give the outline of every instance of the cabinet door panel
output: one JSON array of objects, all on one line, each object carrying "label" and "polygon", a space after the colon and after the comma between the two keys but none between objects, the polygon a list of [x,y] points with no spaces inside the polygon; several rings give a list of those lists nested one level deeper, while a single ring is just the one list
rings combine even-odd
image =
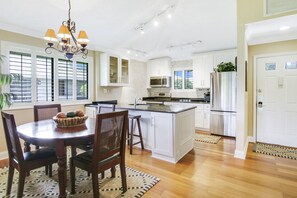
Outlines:
[{"label": "cabinet door panel", "polygon": [[204,124],[203,126],[204,120],[204,114],[203,110],[199,110],[195,109],[195,127],[198,128],[203,128]]},{"label": "cabinet door panel", "polygon": [[119,59],[118,57],[110,56],[109,59],[109,82],[112,83],[119,83]]},{"label": "cabinet door panel", "polygon": [[194,87],[207,88],[211,87],[210,86],[210,74],[213,70],[213,55],[211,54],[205,54],[203,55],[196,55],[193,59],[193,66],[194,72],[193,70],[194,78]]},{"label": "cabinet door panel", "polygon": [[152,113],[152,120],[153,118],[152,124],[154,128],[154,145],[153,152],[159,154],[171,157],[173,156],[173,140],[172,119],[172,114],[158,113]]},{"label": "cabinet door panel", "polygon": [[208,129],[210,128],[210,112],[209,111],[205,111],[204,109],[204,119],[203,128]]},{"label": "cabinet door panel", "polygon": [[125,59],[121,59],[121,83],[126,84],[130,83],[129,82],[129,60]]}]

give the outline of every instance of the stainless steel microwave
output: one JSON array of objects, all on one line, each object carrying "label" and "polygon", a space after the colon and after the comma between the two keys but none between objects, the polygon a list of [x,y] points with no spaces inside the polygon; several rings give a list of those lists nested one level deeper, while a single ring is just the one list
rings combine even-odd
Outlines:
[{"label": "stainless steel microwave", "polygon": [[171,76],[159,76],[157,77],[150,77],[150,87],[167,87],[167,88],[171,87]]}]

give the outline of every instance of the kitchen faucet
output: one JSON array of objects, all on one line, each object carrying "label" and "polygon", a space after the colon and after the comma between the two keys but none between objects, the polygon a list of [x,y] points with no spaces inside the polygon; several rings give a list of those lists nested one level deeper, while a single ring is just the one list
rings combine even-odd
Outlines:
[{"label": "kitchen faucet", "polygon": [[142,98],[139,98],[135,97],[134,102],[134,106],[136,109],[136,106],[138,102],[138,101],[142,101]]}]

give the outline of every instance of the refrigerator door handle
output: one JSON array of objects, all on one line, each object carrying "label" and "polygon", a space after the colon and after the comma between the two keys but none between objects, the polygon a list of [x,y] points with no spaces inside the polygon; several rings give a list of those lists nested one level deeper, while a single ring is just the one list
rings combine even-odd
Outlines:
[{"label": "refrigerator door handle", "polygon": [[211,98],[212,96],[211,101],[211,106],[213,109],[214,105],[214,89],[213,88],[214,80],[211,74]]}]

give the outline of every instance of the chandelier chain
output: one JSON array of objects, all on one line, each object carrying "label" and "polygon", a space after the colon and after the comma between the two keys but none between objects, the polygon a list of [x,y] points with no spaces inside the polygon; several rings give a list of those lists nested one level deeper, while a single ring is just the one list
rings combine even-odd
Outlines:
[{"label": "chandelier chain", "polygon": [[71,20],[70,14],[71,10],[71,4],[70,0],[68,0],[69,7],[68,12],[68,16],[70,22]]}]

